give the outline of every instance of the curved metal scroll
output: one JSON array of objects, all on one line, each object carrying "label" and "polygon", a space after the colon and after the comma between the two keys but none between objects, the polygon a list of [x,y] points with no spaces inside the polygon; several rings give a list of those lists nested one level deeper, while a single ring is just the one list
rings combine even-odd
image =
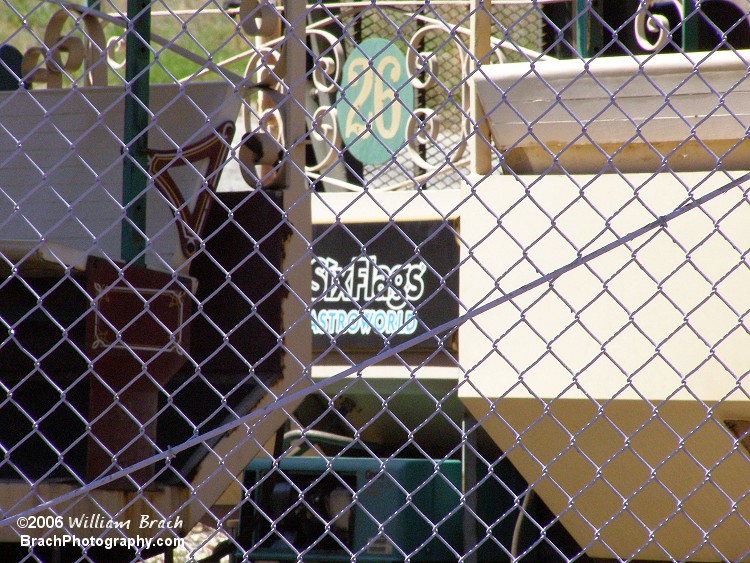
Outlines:
[{"label": "curved metal scroll", "polygon": [[[651,52],[657,51],[661,49],[670,42],[672,35],[671,26],[667,17],[663,15],[651,13],[649,8],[664,0],[643,0],[633,22],[637,44],[646,51]],[[671,0],[671,2],[677,10],[681,20],[684,20],[684,11],[682,2]],[[647,36],[648,33],[658,33],[656,40],[652,43]]]},{"label": "curved metal scroll", "polygon": [[[73,36],[71,32],[63,35],[62,29],[68,18],[75,19],[70,11],[61,9],[51,17],[45,31],[43,47],[31,47],[25,52],[22,64],[22,70],[25,80],[34,83],[46,83],[48,88],[62,88],[63,76],[69,77],[83,65],[85,85],[100,86],[107,86],[107,67],[101,59],[106,50],[104,33],[101,23],[96,17],[87,14],[82,16],[85,32],[85,41],[78,37]],[[78,22],[74,20],[77,27]]]}]

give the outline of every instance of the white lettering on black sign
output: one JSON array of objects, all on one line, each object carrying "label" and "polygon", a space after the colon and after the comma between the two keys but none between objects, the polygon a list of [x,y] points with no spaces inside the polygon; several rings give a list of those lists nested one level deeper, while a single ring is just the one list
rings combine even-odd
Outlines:
[{"label": "white lettering on black sign", "polygon": [[[312,294],[314,299],[325,305],[313,312],[312,330],[316,334],[334,334],[341,333],[366,335],[376,332],[387,336],[395,333],[414,334],[417,324],[413,311],[408,305],[416,303],[424,297],[425,289],[424,276],[428,266],[423,262],[390,265],[379,264],[377,255],[360,256],[344,266],[331,257],[320,257],[313,262]],[[328,304],[355,304],[363,304],[363,308],[328,308]]]},{"label": "white lettering on black sign", "polygon": [[[312,290],[311,325],[314,349],[323,350],[333,345],[343,350],[377,350],[386,345],[399,344],[454,317],[458,312],[458,248],[452,227],[442,221],[407,221],[395,223],[340,223],[332,225],[315,225],[312,267]],[[427,350],[443,344],[436,339],[421,343],[417,349]]]},{"label": "white lettering on black sign", "polygon": [[403,309],[407,303],[417,301],[423,297],[425,288],[424,277],[427,268],[424,262],[391,265],[378,264],[378,256],[371,255],[357,258],[347,265],[341,266],[334,258],[322,257],[313,262],[313,274],[312,287],[313,297],[320,296],[322,301],[327,303],[350,302],[367,303],[382,303],[391,309]]}]

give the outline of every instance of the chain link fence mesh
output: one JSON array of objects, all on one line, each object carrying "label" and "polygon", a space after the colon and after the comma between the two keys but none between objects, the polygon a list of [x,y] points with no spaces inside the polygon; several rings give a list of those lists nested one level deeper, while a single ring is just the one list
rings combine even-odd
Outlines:
[{"label": "chain link fence mesh", "polygon": [[0,69],[0,560],[29,562],[274,561],[442,562],[667,560],[742,561],[750,558],[750,426],[748,300],[747,96],[750,5],[745,1],[518,1],[347,2],[148,0],[99,0],[83,5],[62,1],[4,0]]}]

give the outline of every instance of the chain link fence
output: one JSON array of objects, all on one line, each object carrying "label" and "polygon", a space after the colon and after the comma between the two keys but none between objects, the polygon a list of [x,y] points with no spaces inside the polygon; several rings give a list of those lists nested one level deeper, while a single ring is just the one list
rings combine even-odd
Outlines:
[{"label": "chain link fence", "polygon": [[4,0],[0,62],[0,560],[37,562],[238,561],[485,562],[520,561],[750,560],[750,400],[745,379],[750,367],[748,147],[750,4],[743,0],[301,2],[294,0],[93,0],[84,5],[58,0]]}]

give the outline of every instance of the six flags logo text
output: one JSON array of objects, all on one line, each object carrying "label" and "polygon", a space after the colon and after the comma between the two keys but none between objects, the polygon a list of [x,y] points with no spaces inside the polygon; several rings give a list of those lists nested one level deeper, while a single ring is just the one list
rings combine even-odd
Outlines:
[{"label": "six flags logo text", "polygon": [[[423,262],[389,265],[377,264],[377,256],[361,256],[344,266],[339,265],[337,260],[327,257],[321,257],[313,261],[312,294],[316,302],[327,305],[338,303],[351,305],[347,309],[331,308],[313,310],[312,329],[314,334],[369,334],[374,332],[386,335],[396,333],[410,335],[416,330],[417,323],[412,305],[423,297],[425,292],[425,274],[428,266]],[[357,304],[361,307],[350,307]]]}]

